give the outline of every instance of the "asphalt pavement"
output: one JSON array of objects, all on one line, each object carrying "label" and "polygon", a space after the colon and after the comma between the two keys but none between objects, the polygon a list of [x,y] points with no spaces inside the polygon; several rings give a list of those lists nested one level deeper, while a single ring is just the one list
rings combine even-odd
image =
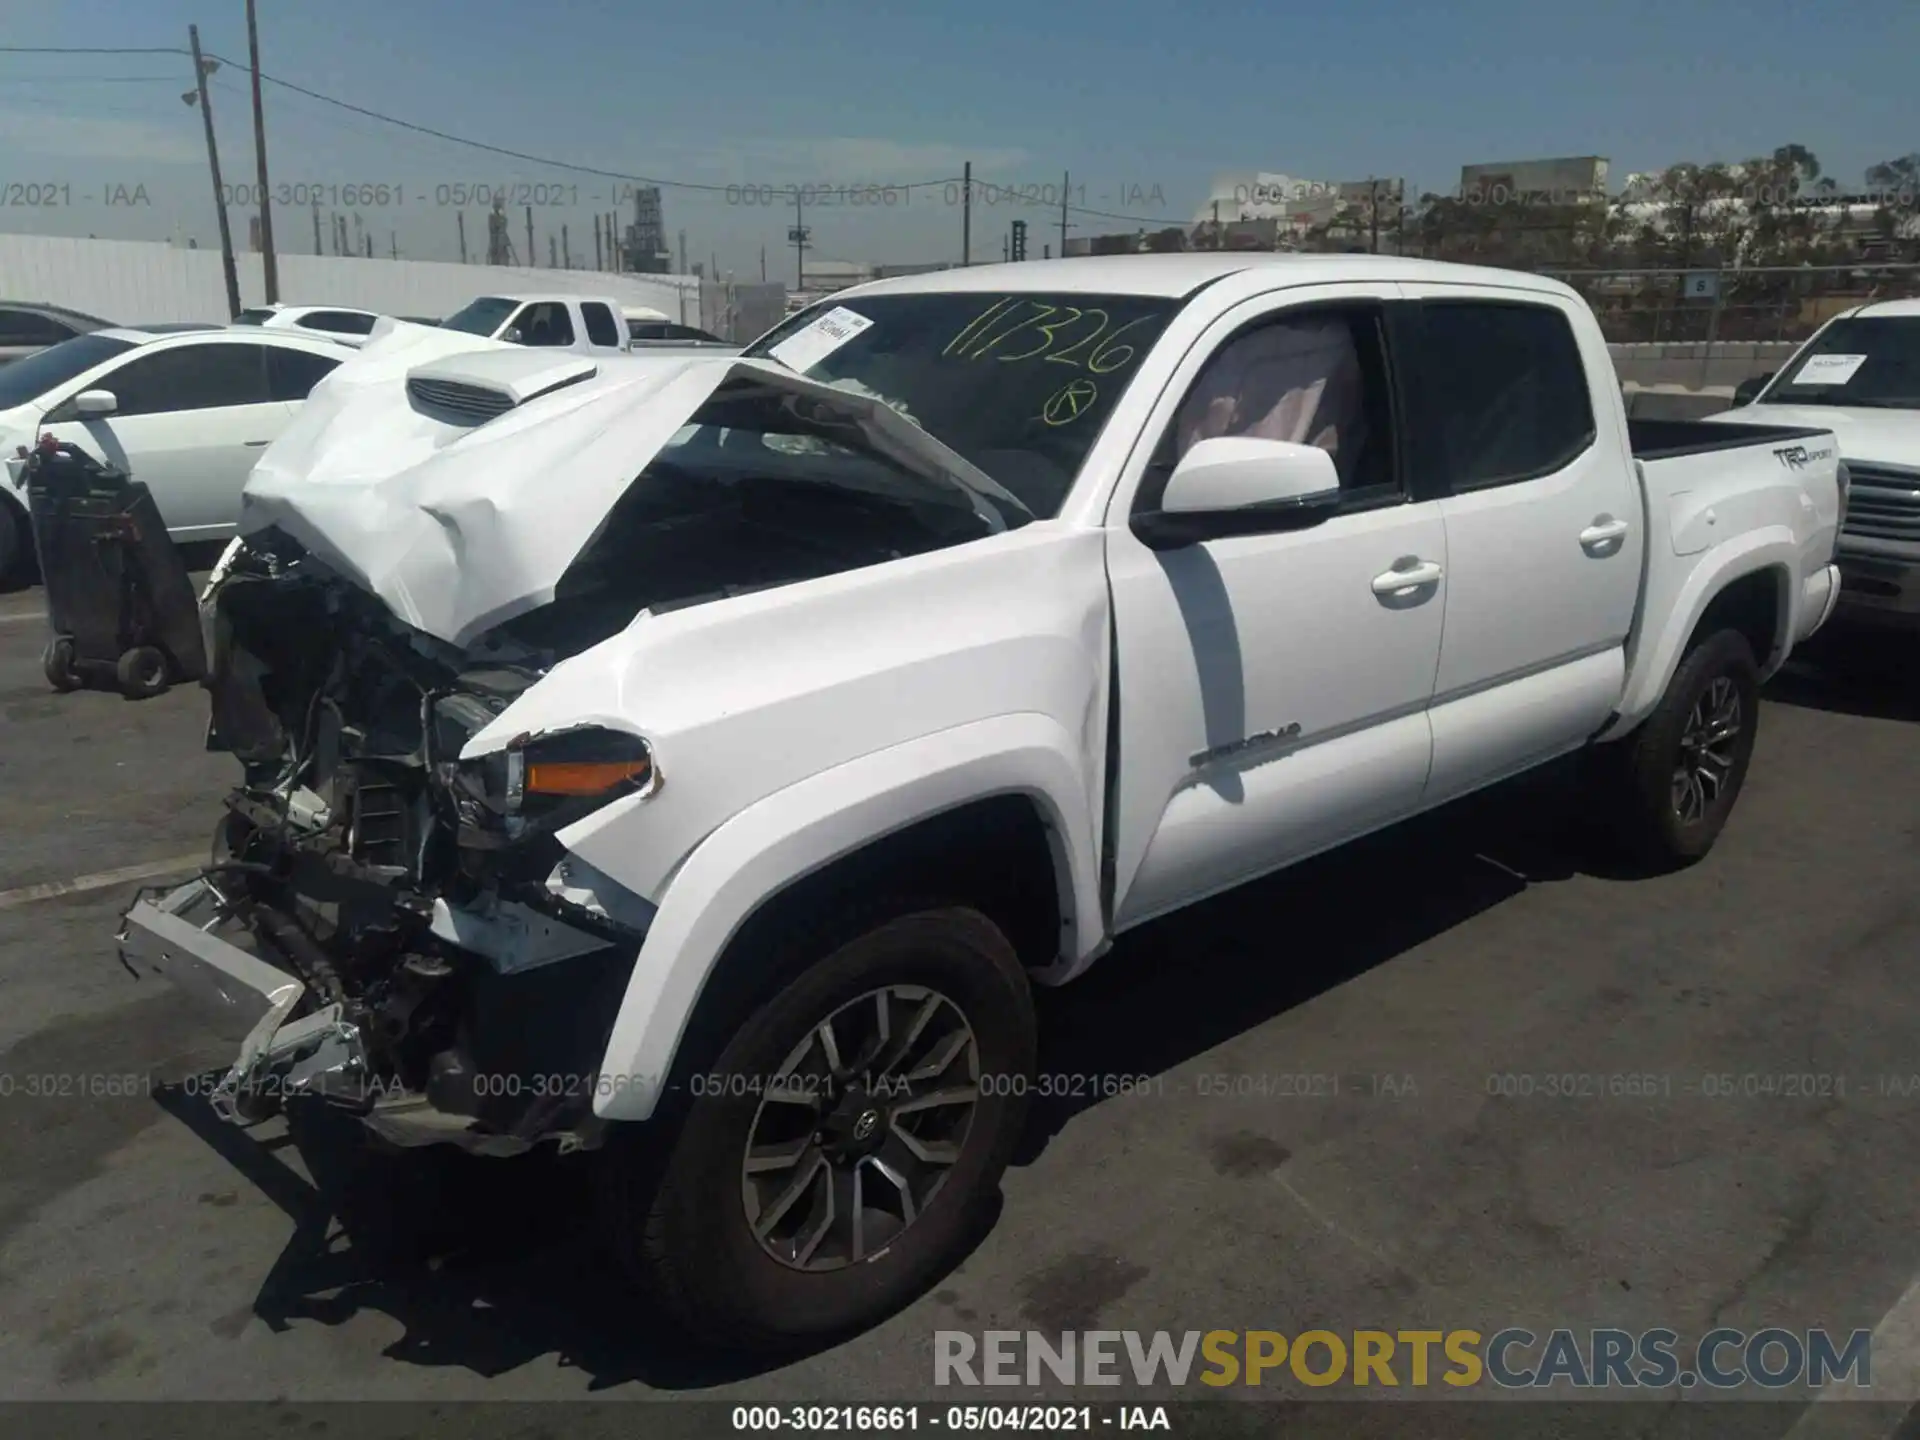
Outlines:
[{"label": "asphalt pavement", "polygon": [[[927,1399],[936,1330],[1475,1329],[1869,1327],[1912,1316],[1920,1243],[1920,645],[1888,639],[1822,645],[1771,687],[1747,790],[1715,854],[1680,875],[1638,879],[1594,862],[1559,774],[1513,784],[1130,935],[1080,983],[1043,997],[1043,1072],[1149,1077],[1137,1094],[1068,1096],[1038,1104],[993,1225],[933,1292],[859,1341],[771,1367],[695,1352],[640,1312],[587,1241],[584,1175],[575,1161],[462,1161],[367,1181],[330,1131],[232,1130],[171,1084],[231,1056],[187,1000],[121,969],[113,950],[114,920],[137,886],[204,853],[233,762],[203,750],[204,696],[191,687],[148,702],[50,691],[38,672],[43,630],[32,593],[0,597],[0,1344],[0,1396],[10,1399],[535,1400],[668,1396],[740,1403]],[[1698,1434],[1676,1390],[1591,1433]],[[1807,1433],[1802,1397],[1744,1407],[1743,1434]]]}]

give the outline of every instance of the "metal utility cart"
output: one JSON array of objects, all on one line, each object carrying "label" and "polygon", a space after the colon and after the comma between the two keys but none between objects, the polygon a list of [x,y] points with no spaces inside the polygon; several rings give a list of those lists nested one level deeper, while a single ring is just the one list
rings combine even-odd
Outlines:
[{"label": "metal utility cart", "polygon": [[207,669],[198,608],[184,560],[171,542],[148,487],[74,447],[46,437],[23,458],[31,519],[52,634],[43,657],[46,678],[57,691],[110,687],[135,700],[164,693],[175,682],[200,680]]}]

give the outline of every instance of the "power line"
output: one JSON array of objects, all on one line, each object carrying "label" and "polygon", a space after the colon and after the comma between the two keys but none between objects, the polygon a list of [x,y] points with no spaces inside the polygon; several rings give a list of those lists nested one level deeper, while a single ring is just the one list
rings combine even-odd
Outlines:
[{"label": "power line", "polygon": [[[716,193],[737,192],[740,186],[662,179],[573,163],[497,146],[411,122],[333,97],[261,71],[260,80],[355,114],[419,134],[534,165],[649,186]],[[164,54],[191,57],[188,51],[174,47],[115,48],[0,46],[0,54]],[[893,188],[912,189],[934,188],[952,183],[949,178],[903,183]],[[241,65],[211,51],[203,51],[205,57],[251,75],[252,66]]]}]

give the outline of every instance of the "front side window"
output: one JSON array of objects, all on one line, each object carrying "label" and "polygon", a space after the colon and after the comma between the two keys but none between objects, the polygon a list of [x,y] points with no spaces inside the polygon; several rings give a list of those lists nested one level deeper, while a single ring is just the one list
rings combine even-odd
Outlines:
[{"label": "front side window", "polygon": [[1037,519],[1057,516],[1088,453],[1137,369],[1182,302],[1166,296],[941,291],[831,300],[792,317],[747,347],[746,356],[770,358],[813,380],[880,398],[1014,494]]},{"label": "front side window", "polygon": [[1332,455],[1344,492],[1386,492],[1395,485],[1392,414],[1379,305],[1360,305],[1298,311],[1244,329],[1221,346],[1195,380],[1160,443],[1136,508],[1155,507],[1173,468],[1191,447],[1203,439],[1241,436],[1317,446]]},{"label": "front side window", "polygon": [[1836,321],[1821,332],[1794,364],[1762,397],[1766,403],[1813,404],[1899,409],[1920,408],[1920,316],[1853,317]]},{"label": "front side window", "polygon": [[111,391],[116,399],[116,415],[122,417],[211,409],[265,403],[271,399],[266,367],[266,347],[257,344],[216,343],[179,345],[137,356],[96,382],[98,388]]},{"label": "front side window", "polygon": [[552,301],[528,304],[515,319],[513,323],[520,333],[520,343],[532,347],[564,347],[574,344],[575,334],[567,306]]}]

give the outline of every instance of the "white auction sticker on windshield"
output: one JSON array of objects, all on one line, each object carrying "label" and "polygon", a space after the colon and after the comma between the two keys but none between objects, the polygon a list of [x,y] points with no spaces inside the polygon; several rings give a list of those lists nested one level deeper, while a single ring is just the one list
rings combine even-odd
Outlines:
[{"label": "white auction sticker on windshield", "polygon": [[1792,382],[1795,385],[1842,385],[1848,382],[1869,356],[1860,354],[1825,354],[1812,357],[1802,366]]},{"label": "white auction sticker on windshield", "polygon": [[837,307],[778,344],[768,352],[771,358],[803,374],[873,324],[871,319],[844,307]]}]

